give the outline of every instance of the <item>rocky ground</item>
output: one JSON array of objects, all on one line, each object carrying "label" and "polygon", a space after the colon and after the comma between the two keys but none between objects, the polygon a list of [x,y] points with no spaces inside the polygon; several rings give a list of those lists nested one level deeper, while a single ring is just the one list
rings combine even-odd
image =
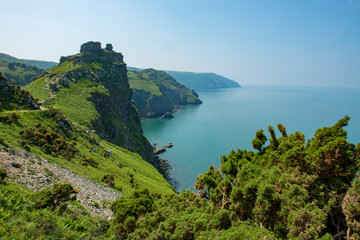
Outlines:
[{"label": "rocky ground", "polygon": [[39,158],[19,149],[0,152],[0,168],[5,168],[7,171],[9,181],[20,183],[36,191],[46,188],[51,188],[56,183],[67,182],[80,192],[77,195],[77,199],[91,214],[100,216],[109,219],[113,217],[112,211],[109,208],[109,204],[117,198],[121,196],[121,194],[116,192],[111,189],[96,183],[84,177],[75,174],[70,171],[55,164],[51,164],[47,160]]}]

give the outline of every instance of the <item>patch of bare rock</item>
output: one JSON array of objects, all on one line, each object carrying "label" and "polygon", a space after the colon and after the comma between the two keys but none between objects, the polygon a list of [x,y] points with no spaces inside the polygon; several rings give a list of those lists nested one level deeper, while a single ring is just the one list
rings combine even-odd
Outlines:
[{"label": "patch of bare rock", "polygon": [[89,179],[75,174],[67,169],[58,166],[58,165],[50,163],[47,160],[36,157],[23,150],[18,149],[0,152],[0,168],[5,168],[7,171],[9,181],[20,183],[36,191],[36,192],[46,188],[51,188],[56,183],[61,183],[66,182],[70,184],[79,191],[77,195],[77,199],[92,215],[96,215],[110,219],[114,216],[108,205],[122,195],[109,188],[96,183]]}]

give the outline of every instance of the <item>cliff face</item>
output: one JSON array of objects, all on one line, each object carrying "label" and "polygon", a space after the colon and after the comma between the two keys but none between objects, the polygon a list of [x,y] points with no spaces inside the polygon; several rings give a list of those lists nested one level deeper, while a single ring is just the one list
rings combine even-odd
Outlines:
[{"label": "cliff face", "polygon": [[89,42],[81,46],[81,53],[71,56],[60,58],[60,64],[46,71],[36,80],[31,83],[27,88],[36,97],[44,101],[44,104],[60,109],[69,119],[78,124],[85,126],[94,131],[103,138],[117,145],[139,154],[146,160],[152,164],[153,158],[152,147],[143,135],[138,114],[134,106],[131,101],[132,92],[128,82],[126,65],[123,61],[123,54],[112,51],[112,46],[107,45],[106,49],[101,49],[100,43],[96,42]]},{"label": "cliff face", "polygon": [[141,117],[148,118],[154,118],[163,116],[167,112],[173,112],[181,106],[191,104],[200,104],[202,103],[197,93],[193,90],[187,88],[179,83],[172,77],[165,72],[151,69],[140,71],[130,71],[128,74],[130,85],[133,91],[133,99]]}]

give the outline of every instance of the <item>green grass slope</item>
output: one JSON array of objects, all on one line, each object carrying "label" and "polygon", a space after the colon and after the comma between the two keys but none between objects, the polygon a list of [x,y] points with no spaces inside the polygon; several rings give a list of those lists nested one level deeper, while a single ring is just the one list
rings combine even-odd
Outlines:
[{"label": "green grass slope", "polygon": [[15,83],[9,83],[7,79],[2,75],[2,72],[0,72],[0,112],[12,111],[16,110],[16,105],[18,105],[18,110],[23,110],[27,109],[29,103],[30,108],[33,109],[33,107],[32,103],[36,102],[35,100],[30,93],[26,91],[21,89],[19,86],[15,86]]},{"label": "green grass slope", "polygon": [[0,53],[0,61],[8,62],[8,63],[12,62],[29,65],[35,66],[41,69],[46,69],[50,68],[54,66],[59,63],[48,61],[35,60],[23,59],[19,59],[10,55],[4,53]]},{"label": "green grass slope", "polygon": [[[16,118],[11,118],[14,113],[0,113],[0,147],[16,147],[24,149],[41,158],[44,158],[51,162],[68,169],[79,175],[87,177],[98,183],[106,185],[103,181],[106,176],[114,176],[112,187],[116,190],[127,194],[138,188],[147,188],[154,192],[165,194],[173,193],[173,188],[153,166],[145,161],[138,155],[101,139],[96,134],[90,133],[83,127],[77,127],[68,120],[62,116],[60,112],[51,109],[46,111],[36,111],[20,112],[16,114]],[[9,121],[4,121],[8,117],[13,120]],[[108,150],[113,151],[110,157]]]},{"label": "green grass slope", "polygon": [[0,71],[4,73],[3,74],[10,82],[14,82],[17,86],[24,86],[28,84],[32,79],[40,74],[40,73],[44,70],[35,66],[28,65],[21,63],[12,62],[8,63],[3,61],[0,61]]},{"label": "green grass slope", "polygon": [[197,73],[191,72],[171,71],[164,71],[173,77],[180,83],[191,89],[208,89],[227,88],[240,87],[240,85],[236,82],[232,80],[217,74],[213,73]]},{"label": "green grass slope", "polygon": [[168,112],[172,112],[182,105],[193,104],[200,104],[201,102],[197,93],[193,90],[187,88],[179,83],[172,77],[165,72],[152,69],[147,69],[140,71],[128,71],[128,75],[130,86],[133,91],[132,99],[135,101],[135,104],[142,117],[159,117]]},{"label": "green grass slope", "polygon": [[61,202],[61,205],[54,208],[38,208],[36,198],[38,195],[21,185],[16,183],[12,183],[6,180],[2,182],[0,180],[0,238],[5,240],[22,239],[108,239],[105,235],[110,225],[110,221],[96,217],[90,215],[78,201],[71,201]]}]

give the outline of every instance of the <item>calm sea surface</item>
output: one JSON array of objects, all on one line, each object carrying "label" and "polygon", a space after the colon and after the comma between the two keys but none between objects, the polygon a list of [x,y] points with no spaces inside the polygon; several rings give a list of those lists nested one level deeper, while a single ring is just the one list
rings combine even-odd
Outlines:
[{"label": "calm sea surface", "polygon": [[172,141],[174,147],[161,154],[162,158],[169,160],[173,168],[172,176],[177,182],[177,190],[191,189],[198,175],[206,171],[211,164],[220,165],[219,155],[226,155],[233,149],[241,148],[251,150],[251,142],[257,130],[265,129],[268,137],[267,127],[271,125],[276,128],[277,123],[281,123],[286,127],[289,134],[299,131],[305,134],[305,138],[311,138],[317,129],[326,126],[331,126],[347,114],[351,117],[350,124],[345,128],[348,132],[348,140],[355,144],[360,142],[360,89],[336,88],[278,87],[271,87],[247,86],[240,88],[222,89],[218,90],[198,91],[203,104],[196,106],[188,106],[174,114],[175,118],[159,120],[160,119],[143,120],[142,125],[145,135],[151,143],[162,145]]}]

